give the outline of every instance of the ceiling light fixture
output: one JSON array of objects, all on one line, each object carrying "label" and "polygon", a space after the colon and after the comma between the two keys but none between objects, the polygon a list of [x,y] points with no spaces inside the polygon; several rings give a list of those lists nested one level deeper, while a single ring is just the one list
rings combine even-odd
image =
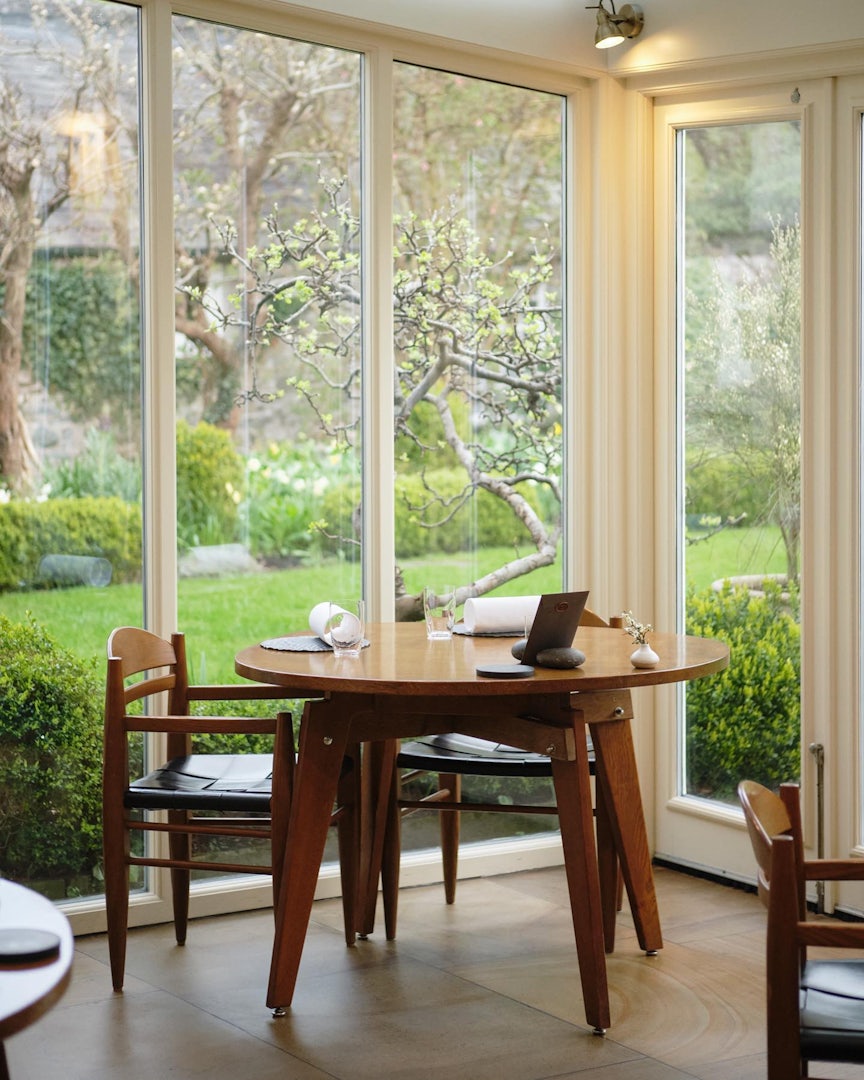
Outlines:
[{"label": "ceiling light fixture", "polygon": [[595,37],[595,47],[603,49],[613,47],[638,36],[643,29],[644,19],[642,8],[636,4],[626,4],[621,7],[620,12],[616,12],[614,0],[610,0],[611,12],[604,7],[603,0],[596,5],[587,5],[585,9],[594,9],[598,10]]}]

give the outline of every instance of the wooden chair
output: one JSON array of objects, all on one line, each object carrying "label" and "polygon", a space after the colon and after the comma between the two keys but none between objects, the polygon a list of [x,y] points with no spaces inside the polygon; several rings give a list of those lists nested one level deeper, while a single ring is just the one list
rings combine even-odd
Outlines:
[{"label": "wooden chair", "polygon": [[[176,939],[181,946],[186,940],[191,870],[208,870],[223,873],[272,874],[274,890],[278,889],[287,834],[295,759],[291,716],[283,711],[270,718],[190,716],[190,702],[285,698],[283,688],[257,684],[191,686],[188,681],[184,635],[175,632],[169,642],[140,628],[115,628],[109,637],[104,726],[103,796],[103,839],[106,905],[110,959],[114,989],[121,990],[124,982],[130,866],[169,867]],[[357,845],[354,760],[346,758],[340,801],[332,820],[338,826],[346,941],[352,945],[355,936],[356,866]],[[270,861],[266,866],[192,858],[191,836],[263,838],[270,841]],[[273,754],[191,754],[191,736],[205,733],[274,735]],[[167,762],[130,782],[129,733],[159,732],[167,735]],[[168,833],[168,854],[131,855],[132,832]],[[143,715],[129,715],[129,705],[144,699]],[[158,695],[167,692],[167,713],[160,711]],[[159,820],[150,819],[149,811],[164,811]]]},{"label": "wooden chair", "polygon": [[[451,904],[455,901],[461,812],[483,812],[557,815],[557,806],[516,803],[466,803],[462,801],[462,777],[466,775],[517,778],[552,778],[551,760],[546,756],[468,736],[447,734],[428,736],[403,744],[396,757],[382,867],[382,887],[386,937],[395,939],[397,918],[402,819],[422,809],[438,809],[446,903]],[[594,800],[602,894],[607,898],[603,903],[604,937],[607,951],[614,949],[615,913],[621,907],[623,890],[614,843],[601,798]],[[437,782],[432,793],[418,799],[406,797],[402,787],[408,782],[426,773],[437,774]],[[586,609],[579,625],[609,626],[601,617]],[[594,775],[594,755],[589,740],[589,761]]]},{"label": "wooden chair", "polygon": [[766,961],[768,1080],[791,1080],[795,1077],[808,1077],[808,1061],[864,1063],[864,959],[809,959],[808,946],[864,949],[864,925],[830,921],[808,921],[806,917],[805,883],[812,880],[864,880],[863,860],[804,860],[798,785],[782,784],[779,797],[761,785],[745,779],[737,787],[758,867],[758,892],[768,909]]}]

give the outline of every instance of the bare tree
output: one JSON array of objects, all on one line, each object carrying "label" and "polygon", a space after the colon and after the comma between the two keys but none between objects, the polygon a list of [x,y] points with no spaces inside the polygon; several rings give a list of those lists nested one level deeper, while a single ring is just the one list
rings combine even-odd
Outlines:
[{"label": "bare tree", "polygon": [[[396,220],[396,275],[393,301],[397,352],[394,415],[396,437],[415,450],[427,497],[413,508],[430,529],[450,519],[477,491],[486,491],[509,506],[531,549],[458,592],[460,602],[555,561],[560,525],[560,304],[546,289],[553,272],[554,246],[538,241],[526,268],[512,267],[508,258],[493,262],[465,217],[453,205],[423,220],[411,215]],[[224,306],[215,295],[196,291],[193,299],[207,311],[215,333],[241,332],[249,356],[257,358],[281,342],[306,374],[291,376],[284,387],[261,389],[256,374],[240,401],[273,400],[287,390],[300,396],[314,412],[321,430],[350,444],[355,438],[355,421],[334,422],[332,404],[338,396],[359,394],[359,220],[340,196],[340,184],[331,183],[328,208],[294,225],[283,224],[275,213],[267,217],[267,243],[245,250],[231,221],[213,225],[239,274],[232,307]],[[444,445],[464,477],[462,489],[453,496],[436,489],[426,466]],[[529,491],[545,490],[556,511],[544,516]],[[416,598],[401,598],[401,615],[415,615],[419,609]],[[437,419],[430,429],[429,410]]]}]

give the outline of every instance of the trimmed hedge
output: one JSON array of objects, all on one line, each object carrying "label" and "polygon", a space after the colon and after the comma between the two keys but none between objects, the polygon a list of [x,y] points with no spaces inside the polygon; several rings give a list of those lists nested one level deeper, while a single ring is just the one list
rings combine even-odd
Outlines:
[{"label": "trimmed hedge", "polygon": [[687,689],[687,769],[688,793],[735,802],[737,783],[743,778],[753,779],[773,789],[783,782],[796,780],[800,774],[800,633],[797,589],[786,598],[775,583],[768,581],[765,596],[751,596],[746,588],[733,588],[728,582],[720,593],[711,590],[688,597],[686,633],[719,639],[730,645],[731,663],[723,673],[689,682]]},{"label": "trimmed hedge", "polygon": [[38,568],[41,557],[47,554],[81,555],[105,558],[111,563],[113,583],[140,580],[142,559],[141,508],[114,497],[103,498],[57,499],[40,502],[14,500],[0,506],[0,591],[39,587]]}]

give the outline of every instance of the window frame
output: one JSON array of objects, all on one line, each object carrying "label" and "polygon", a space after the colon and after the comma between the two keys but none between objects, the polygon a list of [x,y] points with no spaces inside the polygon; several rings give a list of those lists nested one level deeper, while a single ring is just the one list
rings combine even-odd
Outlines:
[{"label": "window frame", "polygon": [[[141,12],[141,126],[143,341],[144,601],[145,626],[166,637],[178,626],[177,557],[174,533],[164,523],[176,521],[175,379],[172,106],[172,19],[182,15],[360,52],[363,87],[363,310],[365,373],[363,384],[363,468],[364,482],[363,549],[378,556],[364,561],[364,589],[370,620],[390,620],[395,612],[391,566],[395,563],[393,530],[392,347],[392,65],[404,61],[558,94],[565,100],[565,309],[565,354],[569,368],[565,382],[566,476],[586,443],[573,435],[578,397],[573,369],[583,367],[576,358],[587,355],[590,303],[582,283],[592,280],[590,247],[573,239],[576,214],[586,221],[592,199],[587,189],[574,196],[578,137],[580,161],[588,161],[591,80],[564,68],[485,48],[446,43],[356,20],[275,6],[266,2],[130,0]],[[259,880],[231,878],[195,885],[189,913],[196,916],[268,906],[272,901],[270,888]],[[516,855],[520,866],[559,864],[561,844],[549,836],[525,843],[508,840],[486,845],[465,858],[488,874],[508,868]],[[130,897],[130,925],[142,925],[171,919],[168,871],[155,869],[149,890]],[[104,930],[104,903],[96,899],[66,906],[77,934]],[[410,876],[440,881],[438,852],[413,855]],[[338,895],[338,868],[323,867],[316,896]],[[567,522],[576,520],[578,499],[566,502]],[[156,756],[162,749],[156,740],[149,750]]]}]

